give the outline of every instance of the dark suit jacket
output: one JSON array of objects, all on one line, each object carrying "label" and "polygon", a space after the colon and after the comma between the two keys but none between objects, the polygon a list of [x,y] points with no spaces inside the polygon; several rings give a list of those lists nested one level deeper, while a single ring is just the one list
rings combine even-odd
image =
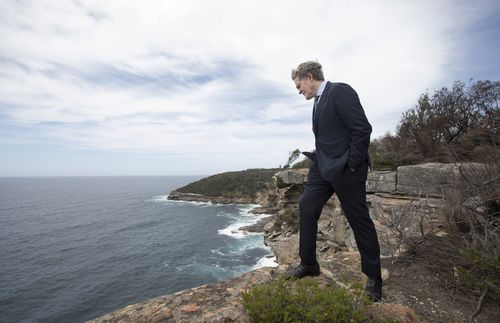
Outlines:
[{"label": "dark suit jacket", "polygon": [[341,174],[346,165],[356,170],[366,162],[370,165],[368,150],[372,128],[366,117],[366,116],[357,94],[352,87],[344,83],[334,83],[328,82],[316,107],[315,119],[313,115],[313,131],[315,135],[316,154],[308,156],[318,163],[318,167],[321,175],[324,179],[331,181]]}]

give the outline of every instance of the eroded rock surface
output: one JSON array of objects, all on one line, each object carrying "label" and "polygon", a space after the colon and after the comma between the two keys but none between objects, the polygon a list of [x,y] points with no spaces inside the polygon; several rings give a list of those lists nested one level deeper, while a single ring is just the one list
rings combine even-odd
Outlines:
[{"label": "eroded rock surface", "polygon": [[262,268],[250,272],[236,278],[217,283],[205,285],[152,299],[142,303],[130,305],[121,309],[98,318],[89,322],[135,322],[224,322],[250,322],[250,318],[247,315],[241,303],[241,293],[255,285],[265,283],[271,281],[272,268]]}]

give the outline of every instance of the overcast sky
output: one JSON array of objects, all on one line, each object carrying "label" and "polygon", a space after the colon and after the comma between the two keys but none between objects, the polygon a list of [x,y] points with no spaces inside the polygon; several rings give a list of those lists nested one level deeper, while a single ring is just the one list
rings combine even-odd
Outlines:
[{"label": "overcast sky", "polygon": [[233,1],[181,0],[136,1],[1,0],[0,5],[0,176],[129,175],[199,175],[261,167],[276,167],[284,164],[290,151],[298,148],[302,151],[314,149],[311,121],[312,102],[299,96],[290,77],[290,70],[305,60],[319,60],[328,80],[349,83],[357,91],[373,129],[372,139],[394,130],[403,112],[415,105],[420,93],[451,85],[455,80],[499,79],[500,36],[500,5],[498,1],[294,1]]}]

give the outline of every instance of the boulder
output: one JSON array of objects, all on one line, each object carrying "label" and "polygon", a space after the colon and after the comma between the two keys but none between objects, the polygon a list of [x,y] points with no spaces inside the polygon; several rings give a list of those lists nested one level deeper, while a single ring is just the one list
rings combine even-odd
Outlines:
[{"label": "boulder", "polygon": [[396,191],[396,186],[397,172],[393,171],[372,171],[368,173],[366,185],[366,189],[368,193],[377,192],[391,193]]},{"label": "boulder", "polygon": [[308,169],[289,169],[291,170],[287,170],[281,171],[275,174],[275,176],[277,180],[286,185],[299,184],[303,184],[308,181],[307,180],[307,175],[309,171]]},{"label": "boulder", "polygon": [[425,164],[402,166],[398,167],[397,174],[397,191],[402,194],[419,195],[428,196],[426,195],[441,196],[448,188],[456,186],[460,178],[460,164],[428,163]]}]

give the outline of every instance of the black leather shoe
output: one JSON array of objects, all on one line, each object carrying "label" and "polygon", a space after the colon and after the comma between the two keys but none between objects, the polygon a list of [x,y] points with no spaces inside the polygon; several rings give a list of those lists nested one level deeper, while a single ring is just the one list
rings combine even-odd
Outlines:
[{"label": "black leather shoe", "polygon": [[320,267],[318,263],[317,263],[313,265],[305,265],[301,263],[298,267],[293,268],[288,271],[285,275],[286,278],[292,278],[294,277],[299,279],[304,277],[307,276],[316,276],[320,275]]},{"label": "black leather shoe", "polygon": [[373,302],[377,302],[381,300],[382,298],[382,279],[380,278],[374,278],[368,277],[367,284],[366,282],[365,290],[367,295]]}]

